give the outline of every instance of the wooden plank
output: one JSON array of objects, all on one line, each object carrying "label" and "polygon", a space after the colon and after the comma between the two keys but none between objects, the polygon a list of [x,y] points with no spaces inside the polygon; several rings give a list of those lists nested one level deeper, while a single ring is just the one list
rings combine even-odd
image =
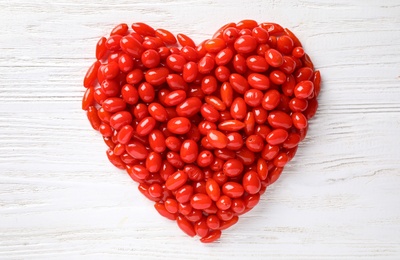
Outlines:
[{"label": "wooden plank", "polygon": [[[171,259],[396,259],[400,258],[400,197],[398,191],[400,183],[400,70],[400,4],[395,0],[367,1],[292,0],[254,1],[184,1],[172,0],[154,1],[82,1],[42,0],[33,2],[24,0],[0,1],[0,171],[0,259],[63,259],[80,258],[113,259]],[[189,35],[198,42],[208,37],[223,24],[251,17],[258,21],[275,21],[291,29],[298,35],[323,77],[323,86],[318,114],[311,122],[308,136],[278,182],[269,188],[258,207],[241,218],[238,224],[225,232],[221,240],[214,244],[205,246],[183,234],[173,222],[162,219],[142,196],[126,174],[110,165],[105,154],[105,146],[98,133],[92,130],[80,105],[83,92],[82,79],[87,67],[94,61],[94,47],[99,37],[108,33],[114,25],[123,22],[145,21],[154,26]]]}]

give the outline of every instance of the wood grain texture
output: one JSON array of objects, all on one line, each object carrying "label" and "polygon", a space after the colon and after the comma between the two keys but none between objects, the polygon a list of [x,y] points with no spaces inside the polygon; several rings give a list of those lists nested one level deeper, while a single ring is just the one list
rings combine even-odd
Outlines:
[{"label": "wood grain texture", "polygon": [[[366,1],[296,0],[249,1],[245,4],[238,0],[224,1],[135,0],[101,1],[58,0],[54,1],[0,0],[0,259],[301,259],[400,259],[400,136],[400,3],[395,0]],[[226,231],[220,241],[211,245],[204,245],[184,235],[172,222],[162,219],[136,189],[129,177],[109,164],[105,154],[105,146],[97,133],[90,128],[80,104],[84,90],[81,84],[84,73],[94,59],[94,47],[99,37],[108,33],[114,25],[123,22],[145,21],[153,26],[190,35],[198,42],[208,37],[224,23],[250,18],[260,21],[275,21],[293,30],[301,40],[324,78],[318,114],[311,122],[310,131],[294,160],[286,167],[281,179],[268,190],[257,208],[241,218],[239,224]]]}]

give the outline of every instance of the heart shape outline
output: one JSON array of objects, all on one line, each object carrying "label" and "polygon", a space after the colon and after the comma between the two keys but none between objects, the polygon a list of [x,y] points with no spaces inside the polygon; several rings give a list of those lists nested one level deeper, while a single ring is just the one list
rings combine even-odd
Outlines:
[{"label": "heart shape outline", "polygon": [[[121,169],[126,170],[133,180],[139,183],[138,190],[155,204],[156,209],[162,216],[177,221],[179,228],[190,236],[200,235],[201,242],[208,243],[219,239],[222,231],[237,223],[239,216],[246,213],[255,207],[268,186],[274,183],[280,176],[286,163],[295,156],[298,144],[305,138],[308,128],[308,122],[317,112],[321,80],[320,72],[314,70],[313,64],[295,35],[289,30],[275,23],[258,23],[252,20],[244,20],[237,23],[229,23],[220,28],[211,38],[197,45],[185,34],[174,35],[165,29],[155,29],[144,23],[133,23],[130,30],[127,24],[119,24],[111,32],[109,38],[101,37],[96,46],[96,60],[86,73],[83,84],[86,89],[82,102],[82,109],[86,111],[91,126],[100,132],[108,147],[107,156],[111,163]],[[244,136],[241,145],[238,136],[239,131]]]}]

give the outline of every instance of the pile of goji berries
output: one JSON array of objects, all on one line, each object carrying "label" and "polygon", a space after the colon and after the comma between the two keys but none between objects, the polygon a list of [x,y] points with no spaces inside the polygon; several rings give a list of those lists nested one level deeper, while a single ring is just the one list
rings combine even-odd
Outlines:
[{"label": "pile of goji berries", "polygon": [[164,217],[177,221],[178,226],[189,236],[200,235],[202,243],[213,242],[221,236],[221,231],[235,224],[239,216],[251,210],[259,201],[267,186],[275,182],[280,175],[285,164],[294,157],[299,143],[305,137],[308,127],[308,119],[314,116],[318,106],[317,99],[320,89],[320,72],[314,70],[312,62],[294,33],[274,23],[258,23],[252,20],[244,20],[237,23],[229,23],[218,30],[212,38],[197,45],[187,35],[179,34],[175,37],[169,30],[155,29],[144,23],[133,23],[130,30],[127,24],[120,24],[112,30],[109,37],[103,37],[97,42],[96,53],[97,59],[89,69],[84,79],[85,92],[82,105],[93,128],[99,131],[108,147],[107,154],[109,159],[115,166],[128,172],[132,179],[139,183],[139,191],[149,199],[155,202],[155,208]]}]

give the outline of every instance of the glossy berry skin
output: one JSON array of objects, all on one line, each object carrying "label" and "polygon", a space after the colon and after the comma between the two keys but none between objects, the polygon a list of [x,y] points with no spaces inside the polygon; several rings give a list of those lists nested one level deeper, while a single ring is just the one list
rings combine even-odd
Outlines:
[{"label": "glossy berry skin", "polygon": [[218,125],[218,129],[225,131],[238,131],[244,128],[245,126],[245,125],[242,121],[236,120],[225,120]]},{"label": "glossy berry skin", "polygon": [[288,114],[281,111],[273,111],[269,113],[268,118],[268,122],[271,127],[276,128],[290,129],[292,126],[292,119]]},{"label": "glossy berry skin", "polygon": [[206,167],[212,164],[214,159],[214,157],[211,151],[206,150],[201,152],[200,152],[198,156],[196,161],[198,166],[202,167]]},{"label": "glossy berry skin", "polygon": [[238,133],[233,132],[228,134],[227,133],[228,143],[226,147],[231,150],[238,151],[236,150],[240,150],[244,143],[244,142],[241,135]]},{"label": "glossy berry skin", "polygon": [[225,41],[221,38],[213,38],[215,39],[211,39],[205,42],[204,46],[207,51],[211,53],[215,53],[221,51],[226,45]]},{"label": "glossy berry skin", "polygon": [[147,158],[148,154],[148,152],[146,148],[141,142],[135,140],[130,142],[126,145],[126,148],[125,148],[128,154],[134,158],[139,160],[143,160]]},{"label": "glossy berry skin", "polygon": [[140,42],[137,41],[134,37],[130,36],[126,36],[122,38],[120,42],[121,48],[123,51],[131,56],[136,59],[139,59],[141,56],[143,52],[143,48]]},{"label": "glossy berry skin", "polygon": [[235,159],[229,159],[224,163],[223,170],[224,174],[229,177],[235,177],[241,174],[244,168],[244,167],[243,163],[239,160]]},{"label": "glossy berry skin", "polygon": [[114,166],[127,172],[138,185],[138,190],[153,203],[156,210],[161,216],[177,222],[179,228],[189,236],[198,235],[202,243],[210,243],[219,239],[224,230],[236,224],[241,216],[255,207],[268,186],[276,182],[296,153],[300,142],[305,138],[309,128],[308,121],[316,114],[321,86],[321,76],[297,37],[288,29],[271,22],[260,23],[248,19],[233,23],[228,23],[218,29],[212,37],[197,44],[188,35],[173,33],[165,29],[156,29],[145,23],[135,22],[130,27],[124,22],[113,28],[108,36],[100,38],[96,45],[95,60],[86,73],[83,84],[85,88],[81,105],[93,129],[99,131],[107,147],[107,157]]},{"label": "glossy berry skin", "polygon": [[118,130],[124,126],[130,124],[132,121],[132,116],[129,112],[123,111],[121,111],[114,114],[110,117],[110,126],[117,130]]},{"label": "glossy berry skin", "polygon": [[257,55],[254,55],[247,57],[246,62],[247,67],[252,71],[261,73],[267,71],[267,68],[268,70],[269,66],[265,58]]},{"label": "glossy berry skin", "polygon": [[199,60],[198,65],[198,72],[204,75],[210,73],[215,66],[215,61],[212,57],[208,56],[205,56]]},{"label": "glossy berry skin", "polygon": [[267,43],[269,38],[269,34],[268,31],[260,27],[254,27],[252,31],[252,36],[256,38],[257,42],[263,44],[263,43]]},{"label": "glossy berry skin", "polygon": [[118,131],[117,139],[120,144],[125,144],[129,142],[133,135],[134,131],[133,127],[130,125],[125,125],[125,126],[121,128],[119,132]]},{"label": "glossy berry skin", "polygon": [[99,130],[101,123],[101,121],[98,115],[96,108],[92,106],[89,106],[86,113],[87,115],[87,117],[91,125],[94,130]]},{"label": "glossy berry skin", "polygon": [[221,195],[218,200],[217,199],[216,206],[219,208],[217,209],[225,210],[229,209],[231,206],[231,202],[232,204],[231,198],[225,195]]},{"label": "glossy berry skin", "polygon": [[184,57],[178,54],[170,54],[166,59],[166,65],[172,70],[176,72],[182,72],[186,61]]},{"label": "glossy berry skin", "polygon": [[278,67],[282,65],[283,63],[283,58],[282,54],[278,51],[274,49],[268,49],[265,54],[265,59],[270,66],[274,67]]},{"label": "glossy berry skin", "polygon": [[143,72],[139,69],[135,69],[131,71],[126,75],[126,79],[127,83],[132,84],[136,84],[140,82],[143,78]]},{"label": "glossy berry skin", "polygon": [[185,81],[189,83],[193,82],[197,78],[199,71],[197,64],[197,63],[190,61],[192,62],[188,62],[184,65],[182,73],[182,77]]},{"label": "glossy berry skin", "polygon": [[224,148],[226,147],[228,142],[228,138],[222,132],[215,130],[209,130],[207,134],[207,138],[209,142],[213,147],[218,148]]},{"label": "glossy berry skin", "polygon": [[248,171],[250,172],[245,173],[243,177],[243,187],[246,192],[250,194],[256,194],[260,191],[261,187],[261,182],[257,173],[258,172],[252,171]]},{"label": "glossy berry skin", "polygon": [[139,103],[134,107],[132,112],[136,119],[136,120],[135,124],[139,122],[141,120],[148,116],[149,116],[148,109],[148,107],[143,103]]},{"label": "glossy berry skin", "polygon": [[167,44],[175,44],[177,41],[175,37],[170,31],[163,29],[159,29],[155,30],[155,36],[156,36],[161,39],[161,40]]},{"label": "glossy berry skin", "polygon": [[308,106],[308,101],[303,99],[301,99],[294,97],[296,98],[292,98],[289,103],[289,108],[294,112],[302,112],[306,110]]},{"label": "glossy berry skin", "polygon": [[152,117],[145,117],[139,122],[136,128],[136,133],[140,136],[146,136],[153,130],[156,125],[156,120]]},{"label": "glossy berry skin", "polygon": [[312,69],[308,67],[303,67],[296,70],[293,75],[297,83],[301,82],[302,81],[312,80],[313,74],[313,69]]},{"label": "glossy berry skin", "polygon": [[253,73],[249,75],[247,79],[249,84],[252,88],[257,89],[262,91],[267,90],[270,86],[270,80],[268,76],[261,74],[257,73]]},{"label": "glossy berry skin", "polygon": [[234,45],[235,50],[239,53],[249,53],[255,50],[255,49],[257,45],[257,41],[253,36],[247,35],[243,35],[239,37],[238,37],[235,42]]},{"label": "glossy berry skin", "polygon": [[313,92],[314,88],[314,84],[311,81],[307,80],[306,81],[302,81],[297,84],[294,89],[294,94],[297,98],[304,99],[308,98]]},{"label": "glossy berry skin", "polygon": [[218,52],[218,53],[215,57],[215,61],[217,65],[225,65],[229,63],[233,57],[233,51],[229,48],[225,48]]},{"label": "glossy berry skin", "polygon": [[94,99],[94,87],[90,87],[88,88],[87,88],[84,94],[82,101],[82,108],[83,110],[87,110],[89,106],[93,105]]},{"label": "glossy berry skin", "polygon": [[158,198],[162,196],[163,190],[161,185],[157,183],[153,183],[153,184],[149,186],[148,191],[149,195],[153,197],[154,198]]},{"label": "glossy berry skin", "polygon": [[128,104],[132,105],[136,104],[139,100],[139,95],[137,89],[133,86],[129,84],[125,84],[122,88],[121,91],[122,99]]},{"label": "glossy berry skin", "polygon": [[234,182],[227,182],[222,186],[222,190],[223,194],[224,194],[231,198],[238,198],[242,196],[244,192],[244,189],[242,185],[238,183]]},{"label": "glossy berry skin", "polygon": [[190,97],[183,101],[179,104],[177,105],[176,110],[177,114],[181,117],[191,117],[198,113],[199,112],[202,105],[202,101],[197,97]]},{"label": "glossy berry skin", "polygon": [[158,52],[154,50],[150,49],[145,51],[144,51],[141,56],[141,61],[143,65],[147,68],[153,68],[157,67],[160,63],[160,56]]},{"label": "glossy berry skin", "polygon": [[215,230],[211,232],[206,236],[201,238],[200,241],[203,243],[211,243],[217,240],[221,237],[221,231],[219,230]]},{"label": "glossy berry skin", "polygon": [[112,79],[116,77],[119,73],[119,66],[117,62],[110,62],[106,65],[102,66],[102,73],[104,78],[107,79]]},{"label": "glossy berry skin", "polygon": [[247,105],[252,107],[256,107],[260,106],[261,103],[263,98],[263,92],[257,89],[250,89],[244,93],[244,100]]},{"label": "glossy berry skin", "polygon": [[131,27],[134,31],[143,36],[155,36],[155,30],[150,26],[144,23],[139,22],[131,24]]},{"label": "glossy berry skin", "polygon": [[150,173],[156,173],[160,171],[162,164],[162,159],[161,155],[155,152],[150,152],[147,158],[146,159],[146,167]]},{"label": "glossy berry skin", "polygon": [[189,236],[193,237],[194,235],[195,237],[196,233],[193,226],[184,216],[180,215],[177,218],[177,223],[180,229]]},{"label": "glossy berry skin", "polygon": [[99,61],[95,61],[89,68],[84,78],[83,85],[85,88],[89,88],[93,84],[96,79],[98,70],[101,64]]},{"label": "glossy berry skin", "polygon": [[166,110],[161,104],[157,103],[150,103],[148,107],[148,111],[152,118],[153,117],[156,121],[163,122],[164,122],[168,120],[168,114]]},{"label": "glossy berry skin", "polygon": [[177,152],[180,151],[182,143],[180,139],[178,137],[174,136],[170,136],[165,139],[165,144],[166,146],[169,150]]},{"label": "glossy berry skin", "polygon": [[233,100],[230,110],[230,113],[233,119],[239,120],[243,120],[245,118],[247,111],[246,103],[245,102],[243,98],[239,97],[237,97],[237,98]]},{"label": "glossy berry skin", "polygon": [[165,138],[161,131],[156,129],[154,130],[153,130],[149,133],[148,140],[150,148],[155,152],[160,153],[164,151],[165,151],[166,147],[165,142]]},{"label": "glossy berry skin", "polygon": [[111,35],[106,41],[105,45],[108,50],[113,51],[117,51],[122,47],[120,46],[121,42],[122,36],[120,35]]},{"label": "glossy berry skin", "polygon": [[180,203],[185,203],[189,202],[193,194],[194,190],[194,188],[190,185],[185,185],[176,190],[175,196],[176,200]]},{"label": "glossy berry skin", "polygon": [[186,98],[186,92],[182,90],[174,90],[167,94],[164,99],[163,102],[166,106],[175,106],[179,104],[185,100]]},{"label": "glossy berry skin", "polygon": [[196,142],[192,140],[185,140],[182,144],[180,150],[180,156],[182,160],[186,163],[192,163],[196,161],[198,156],[198,146]]},{"label": "glossy berry skin", "polygon": [[160,215],[168,219],[172,220],[176,220],[176,214],[170,213],[166,208],[164,204],[160,203],[156,203],[154,206],[156,210],[157,210]]},{"label": "glossy berry skin", "polygon": [[246,146],[250,151],[255,152],[261,152],[264,146],[264,142],[262,137],[259,135],[250,135],[250,136],[246,138],[246,143],[245,141]]},{"label": "glossy berry skin", "polygon": [[177,34],[177,38],[181,46],[189,46],[194,48],[196,46],[192,39],[186,35],[184,34]]},{"label": "glossy berry skin", "polygon": [[164,205],[167,211],[173,214],[177,213],[178,211],[178,204],[176,200],[171,198],[169,198],[165,200]]},{"label": "glossy berry skin", "polygon": [[230,75],[229,81],[234,91],[235,91],[240,94],[244,94],[249,88],[249,85],[245,77],[237,73],[234,73]]},{"label": "glossy berry skin", "polygon": [[233,199],[232,202],[231,210],[235,213],[238,214],[240,214],[244,212],[246,208],[244,203],[242,199]]},{"label": "glossy berry skin", "polygon": [[291,54],[294,46],[294,43],[290,36],[284,35],[282,36],[280,36],[277,40],[277,50],[281,52],[281,53],[286,55]]},{"label": "glossy berry skin", "polygon": [[187,133],[190,129],[191,125],[190,121],[187,118],[183,117],[176,117],[168,121],[167,128],[170,131],[175,134],[183,134]]},{"label": "glossy berry skin", "polygon": [[183,171],[178,171],[168,177],[165,184],[167,189],[171,190],[175,190],[185,184],[188,178],[187,174]]},{"label": "glossy berry skin", "polygon": [[107,40],[105,37],[101,37],[98,42],[97,42],[95,55],[97,60],[101,60],[106,53],[107,51],[107,49],[105,45]]},{"label": "glossy berry skin", "polygon": [[150,69],[146,72],[145,77],[146,81],[152,85],[154,86],[158,86],[166,82],[166,79],[169,73],[168,69],[163,67],[158,67],[156,68]]},{"label": "glossy berry skin", "polygon": [[207,218],[206,222],[208,227],[211,229],[217,230],[220,226],[220,219],[215,215],[209,215]]},{"label": "glossy berry skin", "polygon": [[279,153],[275,158],[273,162],[273,164],[277,167],[284,167],[289,160],[288,155],[285,153]]},{"label": "glossy berry skin", "polygon": [[303,114],[299,112],[296,112],[292,114],[293,125],[298,129],[300,130],[304,129],[308,126],[308,122],[307,118]]},{"label": "glossy berry skin", "polygon": [[282,85],[286,80],[286,74],[283,72],[279,70],[275,70],[270,72],[269,78],[271,82],[277,85]]},{"label": "glossy berry skin", "polygon": [[220,114],[216,108],[215,110],[215,107],[211,105],[206,103],[201,106],[200,111],[201,115],[208,121],[212,122],[216,122],[219,120],[220,116]]},{"label": "glossy berry skin", "polygon": [[283,143],[288,137],[288,133],[286,130],[282,129],[277,129],[272,131],[267,135],[266,140],[270,145],[277,145]]},{"label": "glossy berry skin", "polygon": [[190,202],[193,208],[198,209],[206,209],[210,207],[212,203],[212,201],[210,197],[206,194],[198,193],[194,195],[193,195]]},{"label": "glossy berry skin", "polygon": [[218,201],[218,200],[220,197],[221,193],[220,188],[217,182],[213,179],[208,179],[206,183],[206,191],[209,197],[214,201]]},{"label": "glossy berry skin", "polygon": [[277,90],[273,89],[268,91],[267,91],[264,96],[261,104],[264,109],[268,110],[272,110],[276,108],[279,105],[280,101],[280,94]]}]

